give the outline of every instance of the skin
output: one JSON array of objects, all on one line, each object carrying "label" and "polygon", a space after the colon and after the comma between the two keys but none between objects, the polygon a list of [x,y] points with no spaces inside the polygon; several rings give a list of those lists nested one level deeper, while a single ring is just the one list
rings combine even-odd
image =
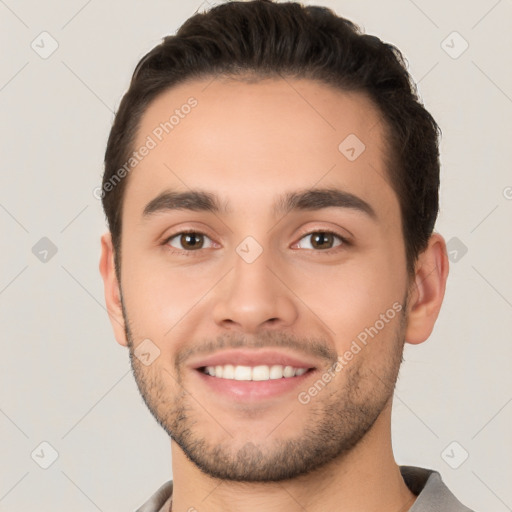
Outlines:
[{"label": "skin", "polygon": [[[388,182],[384,161],[384,126],[373,103],[361,93],[346,93],[309,80],[267,80],[251,83],[209,79],[182,84],[160,95],[143,115],[135,146],[140,147],[152,131],[192,95],[199,103],[131,172],[124,194],[121,283],[116,278],[110,233],[103,235],[100,269],[104,281],[106,302],[117,342],[129,348],[135,377],[149,409],[170,435],[174,486],[173,510],[224,511],[323,511],[327,510],[395,512],[408,509],[416,498],[405,485],[393,456],[391,441],[391,403],[404,343],[418,344],[429,338],[443,301],[448,269],[445,240],[435,232],[415,265],[415,275],[408,278],[398,199]],[[210,391],[187,365],[194,350],[206,355],[234,346],[275,347],[316,360],[317,370],[296,390],[256,403],[244,403]],[[282,193],[331,186],[362,198],[375,210],[375,219],[355,209],[333,207],[273,215],[273,203]],[[143,217],[144,207],[165,190],[203,189],[215,194],[231,208],[228,213],[170,210]],[[350,347],[353,340],[397,302],[404,307],[308,404],[299,403],[297,392],[308,390]],[[356,134],[367,148],[353,163],[337,149],[348,134]],[[247,236],[252,236],[264,250],[256,260],[248,264],[235,250]],[[146,338],[159,348],[161,354],[147,367],[134,356],[134,350]],[[333,230],[351,243],[343,244],[335,237],[328,253],[314,245],[314,234]],[[180,237],[168,238],[185,229],[205,234],[203,249],[190,249]]]}]

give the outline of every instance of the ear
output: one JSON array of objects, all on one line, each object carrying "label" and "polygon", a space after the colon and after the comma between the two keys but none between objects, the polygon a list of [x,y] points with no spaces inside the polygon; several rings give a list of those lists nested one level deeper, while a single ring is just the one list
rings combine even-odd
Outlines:
[{"label": "ear", "polygon": [[415,268],[415,278],[409,291],[408,304],[408,322],[405,337],[406,343],[417,344],[424,342],[430,336],[439,313],[445,293],[446,281],[448,276],[449,266],[445,240],[440,234],[434,233],[430,238],[427,248],[419,255]]},{"label": "ear", "polygon": [[116,276],[114,260],[114,250],[110,233],[106,233],[101,238],[101,255],[99,265],[99,269],[103,280],[104,286],[105,301],[110,320],[114,331],[115,338],[120,345],[128,346],[125,331],[125,325],[122,310],[120,286]]}]

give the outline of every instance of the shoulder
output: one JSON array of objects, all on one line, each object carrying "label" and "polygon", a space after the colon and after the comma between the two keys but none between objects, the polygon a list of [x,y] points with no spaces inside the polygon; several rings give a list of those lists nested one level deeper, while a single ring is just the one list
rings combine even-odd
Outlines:
[{"label": "shoulder", "polygon": [[409,512],[474,512],[459,501],[451,492],[443,481],[439,472],[429,469],[410,466],[400,466],[400,470],[406,484],[413,493],[417,495],[417,499]]},{"label": "shoulder", "polygon": [[169,479],[169,481],[160,486],[156,492],[140,507],[135,512],[167,512],[169,507],[173,489],[173,481]]}]

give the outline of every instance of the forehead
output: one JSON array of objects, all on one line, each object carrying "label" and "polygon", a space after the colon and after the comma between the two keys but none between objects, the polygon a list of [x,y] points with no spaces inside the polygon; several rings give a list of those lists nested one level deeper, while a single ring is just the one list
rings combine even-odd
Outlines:
[{"label": "forehead", "polygon": [[342,91],[315,81],[285,78],[261,80],[251,83],[215,78],[210,78],[180,84],[162,93],[152,101],[141,119],[133,150],[148,147],[144,157],[137,161],[128,181],[125,200],[142,212],[146,203],[166,188],[177,189],[198,188],[218,191],[234,207],[246,207],[271,195],[273,191],[321,186],[336,186],[372,200],[396,202],[393,191],[389,186],[385,165],[384,126],[378,111],[370,99],[362,93]]}]

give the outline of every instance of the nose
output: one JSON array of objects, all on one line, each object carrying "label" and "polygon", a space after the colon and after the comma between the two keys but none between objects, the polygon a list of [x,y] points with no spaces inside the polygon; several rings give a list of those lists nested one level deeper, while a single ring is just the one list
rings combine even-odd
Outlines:
[{"label": "nose", "polygon": [[237,255],[234,259],[234,267],[215,289],[215,304],[213,308],[214,321],[222,328],[235,329],[247,333],[256,333],[263,329],[282,329],[291,325],[296,321],[298,314],[297,304],[293,292],[286,285],[286,279],[279,275],[277,268],[272,268],[272,263],[267,255],[268,251],[264,250],[260,256],[250,264]]}]

